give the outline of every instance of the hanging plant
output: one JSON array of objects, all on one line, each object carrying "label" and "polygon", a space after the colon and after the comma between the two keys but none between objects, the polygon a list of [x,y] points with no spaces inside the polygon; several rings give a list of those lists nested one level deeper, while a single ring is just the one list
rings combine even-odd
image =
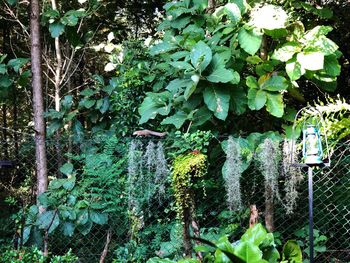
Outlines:
[{"label": "hanging plant", "polygon": [[241,148],[239,144],[230,136],[227,142],[226,155],[226,162],[223,168],[223,173],[227,198],[227,202],[229,210],[237,210],[241,209],[242,205],[241,193],[240,184],[240,179],[242,172],[241,166],[242,168]]},{"label": "hanging plant", "polygon": [[174,190],[177,214],[179,218],[183,219],[183,213],[185,209],[192,209],[193,203],[192,187],[194,183],[194,178],[202,178],[206,174],[207,168],[207,156],[197,151],[195,151],[190,153],[181,155],[175,158],[173,165],[172,180],[172,186]]},{"label": "hanging plant", "polygon": [[303,179],[303,175],[302,175],[300,167],[291,166],[291,163],[297,163],[297,153],[295,152],[291,153],[291,141],[286,139],[285,138],[283,145],[283,174],[285,178],[285,187],[284,185],[285,193],[285,203],[284,205],[286,210],[286,214],[291,214],[293,213],[297,203],[297,199],[299,194],[296,187],[300,184]]}]

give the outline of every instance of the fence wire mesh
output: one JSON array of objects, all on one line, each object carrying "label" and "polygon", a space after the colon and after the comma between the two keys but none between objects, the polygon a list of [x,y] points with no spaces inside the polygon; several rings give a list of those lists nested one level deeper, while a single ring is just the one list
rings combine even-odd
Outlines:
[{"label": "fence wire mesh", "polygon": [[[98,262],[103,258],[105,262],[145,262],[153,256],[179,258],[184,255],[183,226],[177,216],[171,184],[171,163],[174,139],[147,139],[103,137],[99,139],[79,141],[64,139],[47,141],[48,174],[50,181],[49,194],[41,198],[39,202],[44,203],[47,218],[41,218],[39,213],[31,206],[36,204],[35,146],[33,138],[29,136],[18,136],[15,141],[9,134],[7,140],[2,142],[0,175],[1,175],[0,243],[1,253],[6,249],[34,245],[42,248],[47,243],[50,255],[61,255],[70,250],[79,258],[78,262]],[[209,148],[208,172],[203,179],[193,184],[195,200],[193,218],[190,228],[191,235],[199,235],[204,239],[215,240],[225,233],[238,238],[249,226],[250,212],[249,207],[255,204],[259,212],[259,221],[264,223],[265,199],[264,178],[256,165],[251,165],[240,178],[243,208],[239,211],[232,211],[227,208],[225,185],[222,175],[222,167],[226,157],[219,144]],[[350,262],[350,145],[340,143],[332,155],[333,165],[329,168],[314,170],[314,227],[316,262]],[[301,170],[302,178],[297,186],[298,197],[293,213],[287,215],[284,203],[286,178],[282,172],[278,180],[280,190],[281,200],[275,200],[273,210],[274,232],[276,243],[279,247],[288,239],[297,239],[302,248],[306,260],[308,256],[308,204],[307,171]],[[131,167],[130,158],[139,160],[137,166]],[[67,176],[75,180],[67,182]],[[133,172],[136,178],[129,178]]]}]

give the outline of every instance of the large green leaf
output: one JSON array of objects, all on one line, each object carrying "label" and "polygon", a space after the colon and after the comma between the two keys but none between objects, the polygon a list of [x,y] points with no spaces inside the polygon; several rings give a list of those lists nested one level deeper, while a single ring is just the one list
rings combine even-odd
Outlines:
[{"label": "large green leaf", "polygon": [[239,115],[243,114],[246,110],[247,106],[247,95],[243,87],[235,87],[231,89],[231,90],[230,109],[238,115]]},{"label": "large green leaf", "polygon": [[13,82],[8,75],[1,75],[0,78],[0,88],[9,88],[12,84]]},{"label": "large green leaf", "polygon": [[146,95],[148,95],[144,100],[138,110],[141,117],[139,121],[140,124],[144,123],[151,119],[154,119],[157,115],[158,114],[165,116],[169,114],[170,110],[170,105],[168,101],[170,97],[170,93],[168,92],[164,92],[157,94],[153,93],[149,93]]},{"label": "large green leaf", "polygon": [[325,56],[333,54],[339,48],[337,44],[336,44],[331,40],[324,36],[321,36],[315,41],[310,44],[310,48],[313,49],[317,48],[320,52],[324,54]]},{"label": "large green leaf", "polygon": [[181,79],[177,78],[169,82],[168,86],[167,84],[166,90],[168,90],[173,94],[171,95],[175,95],[181,93],[182,93],[183,89],[184,88],[188,86],[189,84],[193,84],[193,81],[190,79]]},{"label": "large green leaf", "polygon": [[261,263],[262,257],[262,252],[259,248],[258,246],[251,242],[245,241],[241,242],[235,247],[235,255],[246,262],[253,263]]},{"label": "large green leaf", "polygon": [[192,126],[200,126],[204,124],[206,122],[212,118],[212,112],[208,110],[209,109],[205,106],[204,106],[200,108],[194,113],[194,114],[192,118]]},{"label": "large green leaf", "polygon": [[261,88],[265,90],[272,91],[286,91],[289,85],[288,81],[283,77],[281,76],[273,76],[271,77],[262,83]]},{"label": "large green leaf", "polygon": [[261,90],[257,90],[256,95],[254,102],[255,103],[254,107],[255,105],[255,110],[259,110],[264,107],[265,104],[267,100],[267,96],[265,91]]},{"label": "large green leaf", "polygon": [[216,87],[210,86],[205,89],[203,95],[205,104],[206,104],[209,110],[211,110],[218,119],[225,120],[228,114],[230,98],[230,95],[228,90],[224,88],[220,87]]},{"label": "large green leaf", "polygon": [[84,210],[80,210],[77,215],[77,222],[76,220],[77,225],[83,225],[87,223],[89,219],[89,213],[87,209],[82,209]]},{"label": "large green leaf", "polygon": [[302,47],[298,42],[289,42],[285,44],[282,47],[275,50],[272,56],[272,59],[281,60],[279,61],[285,62],[291,59],[295,53],[297,53],[301,51]]},{"label": "large green leaf", "polygon": [[152,56],[168,52],[173,50],[177,48],[177,46],[176,44],[165,41],[160,43],[159,43],[155,45],[150,48],[150,53]]},{"label": "large green leaf", "polygon": [[308,53],[298,53],[297,56],[297,60],[303,68],[309,70],[314,71],[323,69],[324,65],[324,57],[323,53],[319,52],[312,52]]},{"label": "large green leaf", "polygon": [[290,240],[284,245],[282,253],[282,260],[286,260],[289,262],[301,263],[302,261],[302,252],[297,242],[293,240]]},{"label": "large green leaf", "polygon": [[15,58],[17,59],[12,59],[8,62],[8,66],[13,68],[15,72],[19,73],[19,70],[26,64],[30,61],[29,59],[25,58]]},{"label": "large green leaf", "polygon": [[183,70],[191,70],[193,69],[192,65],[187,62],[183,61],[176,61],[174,62],[170,62],[169,64],[178,69]]},{"label": "large green leaf", "polygon": [[45,211],[39,214],[36,224],[37,225],[38,225],[40,229],[43,229],[48,230],[49,233],[53,232],[58,226],[59,224],[59,217],[56,211],[52,210],[48,211]]},{"label": "large green leaf", "polygon": [[102,225],[106,224],[108,221],[108,214],[100,212],[92,211],[90,211],[90,218],[92,221],[93,222],[97,224]]},{"label": "large green leaf", "polygon": [[73,168],[73,164],[68,162],[66,163],[62,166],[60,168],[60,172],[61,172],[66,175],[67,175],[67,176],[72,174]]},{"label": "large green leaf", "polygon": [[262,35],[257,32],[253,30],[249,30],[249,31],[242,27],[239,31],[238,35],[238,39],[239,43],[243,50],[247,52],[248,54],[253,55],[258,51],[261,45],[262,41]]},{"label": "large green leaf", "polygon": [[181,111],[178,111],[173,115],[166,118],[160,123],[163,125],[173,125],[178,129],[182,128],[181,127],[187,119],[187,114]]},{"label": "large green leaf", "polygon": [[304,68],[301,67],[300,63],[296,61],[296,58],[294,58],[292,59],[286,63],[286,72],[291,81],[295,81],[299,79],[301,76],[305,74],[305,72]]},{"label": "large green leaf", "polygon": [[197,85],[197,84],[199,80],[197,82],[197,78],[196,75],[194,75],[190,78],[193,80],[193,79],[196,80],[196,81],[192,82],[192,81],[187,84],[184,94],[184,97],[187,101],[196,89]]},{"label": "large green leaf", "polygon": [[265,240],[267,236],[267,232],[265,228],[260,224],[257,224],[250,228],[242,235],[241,240],[241,241],[245,241],[251,243],[252,243],[257,246],[258,246]]},{"label": "large green leaf", "polygon": [[51,35],[51,37],[56,38],[63,34],[65,29],[65,25],[61,24],[63,23],[58,22],[54,22],[49,25],[49,31]]},{"label": "large green leaf", "polygon": [[339,76],[341,72],[341,67],[335,55],[331,55],[329,56],[325,56],[324,65],[324,69],[325,73],[329,75],[330,76]]},{"label": "large green leaf", "polygon": [[213,72],[214,71],[221,68],[225,68],[226,63],[228,62],[231,57],[231,52],[229,49],[219,53],[215,53],[212,58],[211,65],[209,65],[213,68]]},{"label": "large green leaf", "polygon": [[282,94],[278,93],[269,93],[271,92],[267,93],[267,111],[272,115],[279,118],[283,116],[284,112],[284,107],[283,98]]},{"label": "large green leaf", "polygon": [[201,72],[203,72],[207,67],[210,63],[212,59],[212,51],[209,46],[202,41],[200,41],[192,48],[190,56],[192,65]]},{"label": "large green leaf", "polygon": [[63,234],[66,236],[72,237],[74,232],[75,227],[73,223],[71,222],[64,222],[62,226]]},{"label": "large green leaf", "polygon": [[207,80],[211,82],[217,83],[221,82],[222,83],[232,82],[235,84],[239,83],[240,79],[240,77],[238,73],[232,70],[221,68],[219,69],[217,69],[213,72],[207,77]]}]

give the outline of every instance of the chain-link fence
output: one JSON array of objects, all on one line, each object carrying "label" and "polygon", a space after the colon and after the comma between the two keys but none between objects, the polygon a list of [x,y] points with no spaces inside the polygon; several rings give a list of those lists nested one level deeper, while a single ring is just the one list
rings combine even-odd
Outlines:
[{"label": "chain-link fence", "polygon": [[[179,258],[184,255],[184,224],[176,214],[176,207],[171,179],[171,161],[176,153],[174,139],[132,138],[98,137],[92,140],[83,140],[79,138],[63,138],[47,141],[48,175],[51,182],[48,193],[39,198],[40,206],[36,207],[34,139],[30,136],[17,136],[16,142],[9,134],[7,140],[2,143],[0,175],[1,173],[0,246],[7,249],[34,245],[48,251],[50,255],[61,255],[70,250],[78,257],[80,262],[144,262],[153,256]],[[258,210],[260,222],[265,223],[266,198],[263,175],[254,163],[241,175],[240,184],[243,205],[240,211],[232,211],[228,209],[222,167],[227,157],[216,140],[209,148],[207,175],[192,182],[191,186],[194,203],[188,229],[189,234],[213,241],[225,234],[236,240],[249,226],[250,214],[250,206],[255,205]],[[314,182],[314,226],[316,262],[350,262],[350,164],[349,145],[341,144],[334,152],[332,159],[333,163],[330,168],[315,169]],[[288,178],[281,172],[278,180],[279,196],[273,201],[273,219],[276,244],[280,247],[287,239],[297,239],[304,252],[304,257],[308,258],[308,204],[307,171],[301,170],[296,186],[298,195],[293,213],[286,214],[286,185]],[[195,246],[195,242],[191,239],[190,246]]]}]

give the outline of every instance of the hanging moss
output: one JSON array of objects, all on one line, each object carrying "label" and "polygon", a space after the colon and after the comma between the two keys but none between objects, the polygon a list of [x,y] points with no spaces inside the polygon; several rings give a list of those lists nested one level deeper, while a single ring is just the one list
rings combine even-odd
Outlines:
[{"label": "hanging moss", "polygon": [[172,186],[174,190],[175,194],[176,206],[178,216],[181,218],[184,210],[193,206],[193,197],[191,193],[192,188],[193,184],[195,178],[202,178],[206,174],[207,166],[207,156],[201,153],[197,152],[192,152],[187,154],[181,155],[175,158],[173,165],[172,180]]}]

